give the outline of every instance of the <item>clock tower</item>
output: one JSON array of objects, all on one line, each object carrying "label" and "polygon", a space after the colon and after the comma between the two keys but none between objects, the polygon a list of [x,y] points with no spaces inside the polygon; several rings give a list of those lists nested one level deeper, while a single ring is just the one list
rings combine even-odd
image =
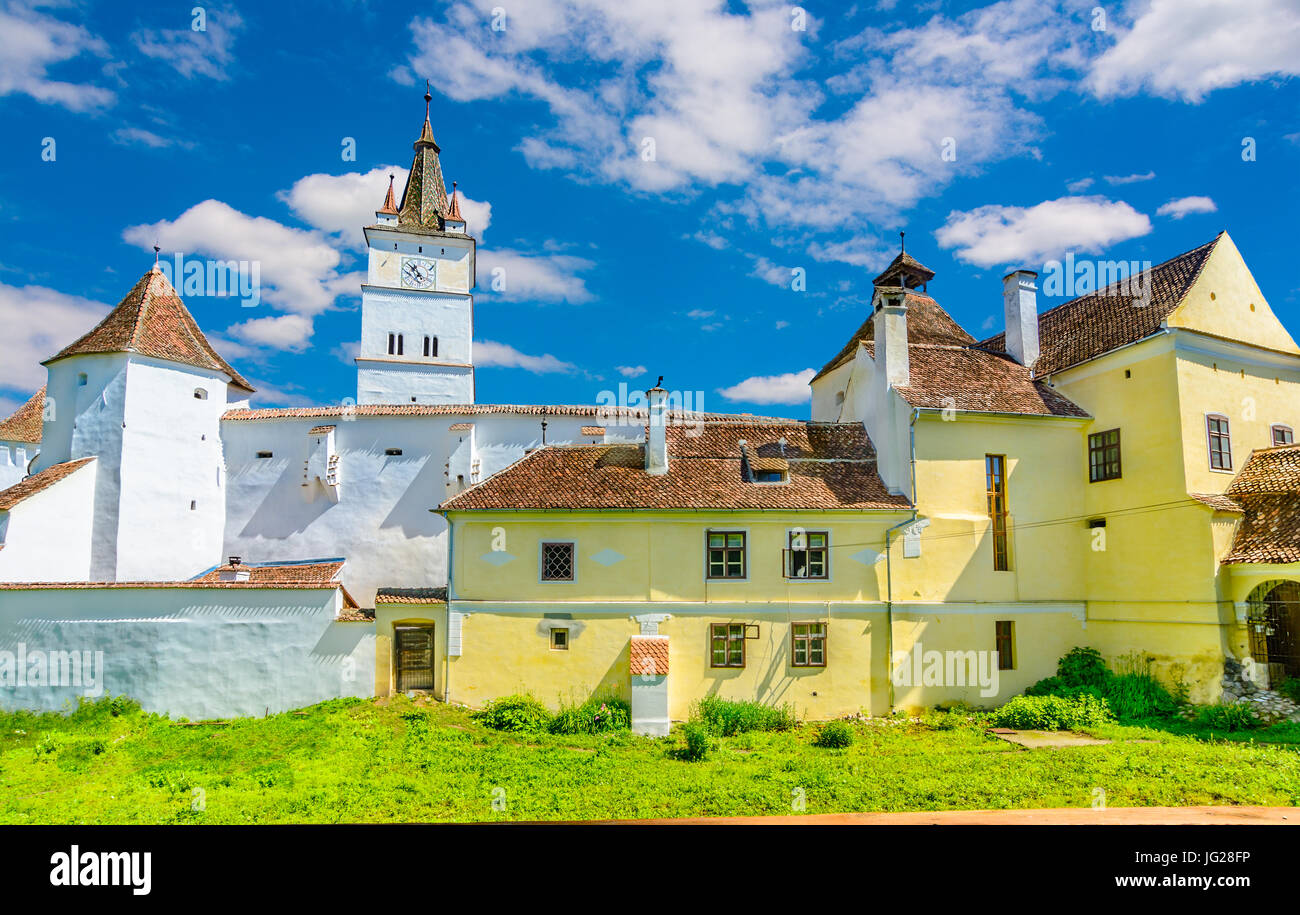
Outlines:
[{"label": "clock tower", "polygon": [[384,204],[376,213],[376,223],[364,228],[368,251],[368,274],[362,289],[362,332],[358,359],[358,404],[472,404],[475,398],[472,341],[476,240],[467,233],[456,189],[447,194],[429,116],[431,95],[426,87],[426,116],[420,136],[414,144],[414,158],[400,202],[395,199],[392,175]]}]

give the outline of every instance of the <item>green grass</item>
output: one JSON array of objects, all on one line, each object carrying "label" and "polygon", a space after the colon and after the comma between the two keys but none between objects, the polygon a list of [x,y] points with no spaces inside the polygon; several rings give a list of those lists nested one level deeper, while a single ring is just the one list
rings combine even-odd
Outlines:
[{"label": "green grass", "polygon": [[475,722],[465,710],[398,696],[390,700],[336,700],[295,713],[216,724],[188,725],[101,704],[72,715],[0,714],[0,823],[219,823],[540,820],[779,814],[792,812],[792,801],[802,788],[808,813],[832,812],[1089,806],[1095,786],[1105,789],[1108,806],[1216,804],[1300,804],[1300,729],[1290,724],[1208,738],[1189,724],[1161,722],[1161,728],[1106,725],[1091,730],[1115,744],[1027,751],[988,736],[984,718],[852,723],[853,745],[835,752],[813,747],[817,725],[716,737],[708,759],[689,763],[679,758],[682,738],[642,739],[623,731],[592,735],[498,732]]}]

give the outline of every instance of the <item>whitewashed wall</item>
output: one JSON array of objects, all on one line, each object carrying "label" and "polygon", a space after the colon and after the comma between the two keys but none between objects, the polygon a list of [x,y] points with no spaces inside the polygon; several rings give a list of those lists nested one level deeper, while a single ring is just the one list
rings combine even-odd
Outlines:
[{"label": "whitewashed wall", "polygon": [[39,444],[0,440],[0,490],[5,489],[21,481],[27,474],[27,465],[39,451]]},{"label": "whitewashed wall", "polygon": [[6,512],[0,512],[0,581],[13,582],[86,580],[90,570],[93,521],[93,508],[98,461],[91,461],[49,487],[32,495]]},{"label": "whitewashed wall", "polygon": [[[447,466],[463,435],[448,431],[453,422],[473,422],[480,480],[508,466],[541,443],[541,416],[497,414],[490,415],[382,416],[224,421],[222,427],[227,473],[227,501],[224,556],[238,555],[250,562],[335,557],[347,557],[345,584],[363,606],[372,606],[377,587],[438,587],[446,584],[447,554],[444,520],[430,511],[456,491],[448,485]],[[337,505],[320,493],[308,502],[302,484],[303,465],[308,457],[310,428],[335,422],[341,482]],[[579,433],[582,426],[595,422],[591,417],[547,417],[547,443],[591,441]],[[610,439],[638,440],[640,427],[610,428]],[[402,448],[402,456],[385,455],[390,448]],[[257,459],[258,451],[271,451],[273,458]]]},{"label": "whitewashed wall", "polygon": [[[374,692],[374,624],[334,622],[341,596],[337,589],[283,590],[244,588],[116,588],[104,589],[0,590],[0,651],[16,656],[20,643],[26,651],[92,651],[103,651],[103,694],[131,696],[150,711],[194,719],[255,715],[288,710],[343,696],[369,696]],[[0,655],[0,706],[57,711],[87,692],[86,686],[15,686],[4,674]]]}]

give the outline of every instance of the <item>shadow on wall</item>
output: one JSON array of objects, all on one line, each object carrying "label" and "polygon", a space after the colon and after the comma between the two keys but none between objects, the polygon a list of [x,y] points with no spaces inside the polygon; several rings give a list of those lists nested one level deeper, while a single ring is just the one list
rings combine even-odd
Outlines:
[{"label": "shadow on wall", "polygon": [[260,537],[270,539],[285,539],[302,533],[335,504],[321,494],[309,502],[304,500],[297,464],[286,460],[280,475],[250,517],[240,533],[240,537]]}]

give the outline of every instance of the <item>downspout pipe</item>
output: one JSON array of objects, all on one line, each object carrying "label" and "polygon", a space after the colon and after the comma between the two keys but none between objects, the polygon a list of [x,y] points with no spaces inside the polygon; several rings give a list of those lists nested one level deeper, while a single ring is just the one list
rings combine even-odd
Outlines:
[{"label": "downspout pipe", "polygon": [[442,700],[445,704],[450,702],[450,669],[449,660],[450,616],[452,612],[451,603],[453,599],[454,539],[452,535],[452,523],[446,512],[438,509],[430,509],[431,512],[440,515],[447,524],[448,544],[447,590],[446,616],[443,627],[444,653],[444,668],[443,695]]},{"label": "downspout pipe", "polygon": [[887,575],[886,590],[886,670],[888,685],[889,710],[892,715],[895,707],[895,693],[892,672],[893,648],[892,555],[891,545],[893,536],[896,531],[915,522],[918,516],[917,505],[916,472],[916,445],[915,424],[921,409],[914,407],[910,413],[909,422],[910,473],[911,487],[911,517],[887,529],[885,536],[885,551]]}]

